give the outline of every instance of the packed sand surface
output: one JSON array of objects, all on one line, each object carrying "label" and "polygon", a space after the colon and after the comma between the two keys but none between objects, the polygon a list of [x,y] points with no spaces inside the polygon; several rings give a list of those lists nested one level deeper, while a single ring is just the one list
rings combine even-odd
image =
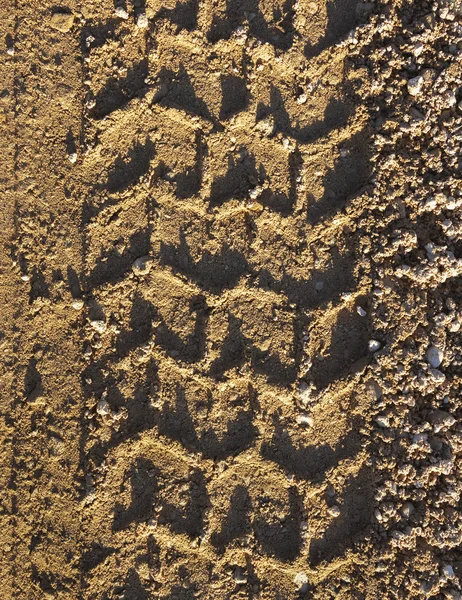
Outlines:
[{"label": "packed sand surface", "polygon": [[11,0],[1,5],[0,90],[1,205],[0,216],[0,464],[0,599],[125,600],[460,599],[462,587],[462,395],[462,252],[462,7],[459,1],[358,0],[69,0],[65,3]]}]

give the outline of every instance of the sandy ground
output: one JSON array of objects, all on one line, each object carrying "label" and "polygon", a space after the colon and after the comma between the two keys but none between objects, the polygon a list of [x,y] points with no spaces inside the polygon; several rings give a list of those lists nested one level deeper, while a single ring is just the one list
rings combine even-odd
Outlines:
[{"label": "sandy ground", "polygon": [[0,7],[3,30],[0,66],[1,187],[0,234],[0,386],[1,392],[0,597],[5,600],[292,599],[460,599],[462,570],[461,375],[461,272],[462,8],[458,2],[322,0],[213,0],[56,3],[12,0]]}]

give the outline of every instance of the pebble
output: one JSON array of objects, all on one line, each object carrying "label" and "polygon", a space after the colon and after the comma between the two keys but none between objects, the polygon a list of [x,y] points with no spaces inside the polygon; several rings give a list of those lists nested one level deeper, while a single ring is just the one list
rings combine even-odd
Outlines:
[{"label": "pebble", "polygon": [[21,276],[21,280],[26,282],[30,280],[30,276],[26,274]]},{"label": "pebble", "polygon": [[68,159],[73,165],[77,160],[77,153],[73,152],[75,153],[72,153],[68,154]]},{"label": "pebble", "polygon": [[52,14],[49,24],[51,28],[52,28],[63,33],[69,32],[73,25],[74,21],[74,16],[72,13],[56,12]]},{"label": "pebble", "polygon": [[361,317],[365,317],[367,314],[367,313],[361,306],[357,306],[357,312]]},{"label": "pebble", "polygon": [[313,399],[312,394],[312,390],[308,384],[304,381],[302,381],[299,385],[299,396],[300,400],[304,406],[307,406]]},{"label": "pebble", "polygon": [[423,84],[424,80],[422,76],[418,76],[409,80],[407,84],[408,91],[410,95],[415,96],[419,95],[422,89]]},{"label": "pebble", "polygon": [[149,23],[148,20],[147,15],[144,13],[140,13],[142,14],[139,14],[136,22],[136,26],[141,29],[147,28]]},{"label": "pebble", "polygon": [[275,132],[275,126],[274,119],[270,116],[257,122],[255,128],[264,135],[271,137]]},{"label": "pebble", "polygon": [[431,367],[435,369],[439,367],[441,364],[444,356],[443,351],[435,346],[430,346],[428,349],[426,354],[427,360]]},{"label": "pebble", "polygon": [[90,325],[99,333],[101,334],[105,332],[107,328],[105,321],[101,320],[92,320],[91,322],[90,320]]},{"label": "pebble", "polygon": [[235,571],[234,572],[234,579],[237,584],[242,585],[247,583],[247,575],[246,575],[241,567],[236,567]]},{"label": "pebble", "polygon": [[83,300],[77,299],[72,302],[72,308],[73,308],[78,311],[82,309],[84,305],[84,304]]},{"label": "pebble", "polygon": [[454,578],[455,576],[455,574],[452,566],[450,565],[446,565],[442,570],[442,575],[447,578]]},{"label": "pebble", "polygon": [[132,265],[132,269],[135,275],[144,275],[149,273],[152,267],[152,261],[149,256],[143,256],[136,259]]},{"label": "pebble", "polygon": [[443,383],[441,382],[445,381],[445,377],[444,373],[443,373],[437,369],[433,368],[429,368],[429,373],[434,382],[439,383]]},{"label": "pebble", "polygon": [[412,503],[408,502],[405,502],[401,509],[401,513],[405,518],[409,518],[414,511],[415,509]]},{"label": "pebble", "polygon": [[416,43],[413,49],[413,55],[417,57],[421,55],[424,50],[424,46],[423,43],[419,42],[417,43]]},{"label": "pebble", "polygon": [[298,572],[295,576],[293,580],[294,583],[297,587],[300,593],[306,593],[308,590],[308,578],[306,573],[304,572]]},{"label": "pebble", "polygon": [[450,428],[457,420],[450,414],[444,411],[440,410],[436,410],[431,412],[427,420],[431,423],[435,432],[437,433],[442,430]]},{"label": "pebble", "polygon": [[115,15],[120,18],[126,20],[128,20],[129,16],[128,13],[123,7],[119,6],[115,8]]},{"label": "pebble", "polygon": [[386,428],[390,426],[389,419],[389,418],[383,415],[375,418],[375,421],[377,425],[383,428]]},{"label": "pebble", "polygon": [[105,399],[103,397],[98,403],[96,407],[96,410],[99,415],[104,416],[108,415],[110,413],[110,409],[109,405]]},{"label": "pebble", "polygon": [[299,415],[297,415],[296,420],[299,425],[306,426],[312,426],[313,424],[313,418],[309,415],[305,413]]},{"label": "pebble", "polygon": [[368,348],[370,352],[376,352],[380,350],[382,346],[382,345],[378,340],[372,339],[368,341]]},{"label": "pebble", "polygon": [[341,513],[340,508],[336,505],[333,506],[328,509],[328,511],[329,515],[336,518],[337,517],[339,517]]}]

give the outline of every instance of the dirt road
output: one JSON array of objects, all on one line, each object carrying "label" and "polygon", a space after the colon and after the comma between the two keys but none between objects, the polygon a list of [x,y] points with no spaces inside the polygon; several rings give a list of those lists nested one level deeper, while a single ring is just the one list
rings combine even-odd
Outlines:
[{"label": "dirt road", "polygon": [[0,228],[1,464],[1,597],[7,599],[285,599],[460,598],[462,523],[458,511],[462,482],[458,471],[461,364],[460,152],[462,35],[457,3],[356,2],[352,0],[143,2],[73,1],[62,4],[17,1],[0,9],[4,26],[1,71],[0,114],[2,160]]}]

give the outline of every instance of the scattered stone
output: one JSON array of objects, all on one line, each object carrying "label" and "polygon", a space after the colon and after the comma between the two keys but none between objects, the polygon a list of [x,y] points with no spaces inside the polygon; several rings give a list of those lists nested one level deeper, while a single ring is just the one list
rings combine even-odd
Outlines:
[{"label": "scattered stone", "polygon": [[378,351],[382,348],[382,344],[378,340],[372,339],[368,341],[368,347],[369,351],[374,353]]},{"label": "scattered stone", "polygon": [[441,364],[444,356],[443,351],[435,346],[430,346],[427,351],[426,355],[428,362],[432,368],[437,369]]},{"label": "scattered stone", "polygon": [[21,276],[21,280],[25,282],[28,282],[30,280],[30,276],[26,274],[25,274]]},{"label": "scattered stone", "polygon": [[444,374],[440,371],[438,369],[430,368],[429,370],[429,374],[431,378],[436,383],[440,383],[444,382],[446,378]]},{"label": "scattered stone", "polygon": [[388,428],[390,425],[389,419],[387,416],[381,415],[382,416],[377,416],[375,419],[376,424],[381,427],[384,428]]},{"label": "scattered stone", "polygon": [[341,513],[340,509],[337,505],[333,505],[335,506],[329,507],[328,511],[329,515],[335,518],[339,517]]},{"label": "scattered stone", "polygon": [[424,81],[423,77],[422,76],[418,76],[409,80],[407,84],[408,91],[410,95],[414,96],[418,96],[421,92]]},{"label": "scattered stone", "polygon": [[412,503],[411,502],[408,502],[404,503],[401,509],[401,513],[405,518],[409,518],[414,511],[415,509]]},{"label": "scattered stone", "polygon": [[255,127],[260,132],[264,135],[271,137],[275,132],[275,125],[273,117],[271,115],[259,121],[258,121]]},{"label": "scattered stone", "polygon": [[73,165],[77,160],[77,153],[73,152],[73,153],[68,154],[68,159]]},{"label": "scattered stone", "polygon": [[110,408],[108,403],[104,397],[97,403],[96,410],[99,415],[104,416],[110,414]]},{"label": "scattered stone", "polygon": [[146,13],[142,13],[138,15],[136,22],[136,26],[141,29],[144,29],[148,27],[149,23]]},{"label": "scattered stone", "polygon": [[301,403],[306,407],[313,401],[314,397],[315,389],[311,386],[305,381],[301,381],[299,385],[299,396]]},{"label": "scattered stone", "polygon": [[79,311],[83,308],[84,304],[83,300],[79,299],[77,299],[72,302],[72,308],[73,308],[78,311]]},{"label": "scattered stone", "polygon": [[299,415],[297,415],[296,419],[298,424],[304,426],[312,426],[313,424],[313,418],[309,415],[305,413]]},{"label": "scattered stone", "polygon": [[367,314],[367,313],[361,306],[357,306],[357,312],[361,317],[365,317]]},{"label": "scattered stone", "polygon": [[428,417],[428,420],[433,427],[435,433],[448,429],[457,421],[451,414],[441,410],[436,410],[432,411]]},{"label": "scattered stone", "polygon": [[236,567],[235,571],[234,572],[234,579],[235,581],[238,585],[242,585],[247,583],[247,576],[241,567]]},{"label": "scattered stone", "polygon": [[417,43],[416,43],[413,49],[413,53],[415,57],[417,57],[421,55],[424,50],[424,46],[423,43],[419,42]]},{"label": "scattered stone", "polygon": [[296,585],[300,593],[306,593],[308,590],[308,578],[305,572],[298,572],[295,576],[293,580],[294,584]]},{"label": "scattered stone", "polygon": [[69,32],[73,25],[74,21],[74,15],[71,13],[60,12],[58,11],[52,14],[50,21],[50,27],[54,29],[63,33]]},{"label": "scattered stone", "polygon": [[115,15],[120,18],[126,20],[128,20],[129,16],[128,12],[121,6],[119,6],[115,8]]},{"label": "scattered stone", "polygon": [[107,326],[104,320],[93,320],[89,322],[93,329],[94,329],[100,334],[104,333],[107,329]]},{"label": "scattered stone", "polygon": [[451,579],[455,577],[455,574],[452,566],[451,565],[447,565],[443,567],[442,571],[442,575],[446,578]]},{"label": "scattered stone", "polygon": [[148,256],[143,256],[136,259],[132,265],[132,269],[135,275],[141,276],[149,273],[152,267],[152,259]]}]

